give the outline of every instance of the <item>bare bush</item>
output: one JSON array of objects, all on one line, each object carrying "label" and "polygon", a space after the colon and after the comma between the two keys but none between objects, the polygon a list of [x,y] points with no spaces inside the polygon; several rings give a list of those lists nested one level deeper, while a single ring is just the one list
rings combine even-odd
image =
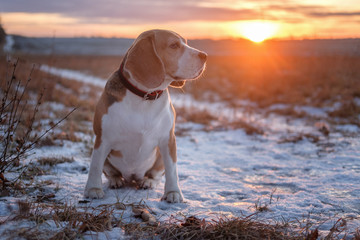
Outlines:
[{"label": "bare bush", "polygon": [[[16,71],[18,66],[19,60],[11,63],[10,59],[7,63],[7,71],[5,79],[0,87],[1,104],[0,111],[0,142],[1,155],[0,158],[0,183],[4,183],[9,181],[4,177],[5,173],[20,165],[20,160],[24,158],[36,145],[42,137],[43,137],[69,116],[76,108],[74,109],[63,118],[51,126],[41,134],[38,134],[34,129],[35,120],[41,104],[45,89],[43,89],[38,93],[35,102],[31,97],[28,91],[28,84],[30,83],[34,66],[32,68],[26,81],[16,78]],[[11,180],[13,183],[17,181],[25,170],[21,169],[17,171],[17,177]]]}]

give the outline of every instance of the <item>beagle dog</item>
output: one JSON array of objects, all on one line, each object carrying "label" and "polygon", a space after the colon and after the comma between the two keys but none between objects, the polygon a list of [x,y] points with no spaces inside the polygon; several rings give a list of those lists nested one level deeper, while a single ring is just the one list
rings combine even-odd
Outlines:
[{"label": "beagle dog", "polygon": [[93,123],[93,127],[96,137],[87,181],[84,194],[87,198],[104,198],[101,176],[103,172],[108,179],[111,188],[119,188],[128,183],[136,182],[141,188],[151,188],[156,187],[165,171],[165,188],[162,200],[172,203],[183,202],[183,197],[179,184],[176,162],[177,162],[176,141],[174,132],[175,124],[175,111],[169,96],[168,87],[182,87],[187,79],[197,79],[205,69],[207,54],[187,45],[187,41],[176,33],[168,30],[150,30],[139,35],[127,52],[118,71],[114,72],[107,82],[100,99],[97,104]]}]

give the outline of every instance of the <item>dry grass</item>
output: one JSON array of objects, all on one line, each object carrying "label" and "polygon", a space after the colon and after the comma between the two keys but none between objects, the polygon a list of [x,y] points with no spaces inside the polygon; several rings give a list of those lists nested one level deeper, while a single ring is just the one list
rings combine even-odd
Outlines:
[{"label": "dry grass", "polygon": [[37,160],[37,162],[41,165],[55,166],[55,165],[63,163],[70,163],[74,162],[74,159],[72,158],[63,157],[57,158],[51,157],[53,158],[48,157],[44,157]]},{"label": "dry grass", "polygon": [[[247,135],[252,135],[256,134],[261,135],[265,132],[258,126],[254,123],[243,119],[237,119],[234,121],[229,121],[226,119],[217,117],[205,109],[201,110],[194,108],[189,108],[181,107],[176,109],[176,113],[178,117],[176,122],[191,122],[201,124],[205,126],[204,130],[207,131],[222,130],[226,130],[243,129]],[[187,130],[185,129],[177,129],[176,136],[184,135]]]},{"label": "dry grass", "polygon": [[352,122],[352,124],[358,125],[360,128],[360,122],[358,121],[358,117],[360,113],[360,106],[355,103],[354,100],[355,99],[352,99],[348,101],[344,101],[339,109],[337,109],[329,113],[329,116],[332,117],[347,119]]},{"label": "dry grass", "polygon": [[360,57],[330,56],[297,57],[295,56],[278,56],[275,54],[270,56],[262,55],[248,57],[241,56],[235,57],[230,56],[218,57],[209,57],[205,79],[197,81],[189,91],[212,91],[217,93],[224,99],[231,97],[245,99],[249,99],[257,103],[261,106],[268,106],[275,103],[300,104],[308,104],[310,99],[312,105],[319,106],[323,106],[328,101],[346,101],[360,95],[360,84],[357,80],[360,76]]},{"label": "dry grass", "polygon": [[187,217],[181,220],[172,218],[167,222],[155,227],[138,223],[133,223],[124,225],[125,232],[130,235],[132,239],[182,239],[186,240],[197,239],[240,239],[253,240],[262,239],[285,240],[306,239],[310,234],[304,235],[291,228],[288,223],[282,224],[270,224],[262,223],[253,219],[254,215],[241,218],[234,218],[220,217],[207,221],[204,219],[200,219],[194,216]]},{"label": "dry grass", "polygon": [[350,239],[359,240],[359,229],[355,232],[350,234],[346,232],[347,222],[344,218],[339,218],[333,225],[325,236],[320,233],[316,224],[310,223],[305,219],[306,224],[303,227],[300,223],[286,221],[266,223],[259,220],[256,213],[245,217],[235,217],[229,218],[225,216],[220,216],[210,220],[200,219],[195,216],[186,217],[182,219],[178,219],[172,216],[169,220],[158,225],[154,226],[150,224],[142,223],[126,223],[120,224],[131,239],[181,239],[185,240],[206,239],[227,239],[256,240],[260,239],[281,240],[311,240],[324,239],[328,240],[339,239]]},{"label": "dry grass", "polygon": [[[19,221],[25,219],[31,221],[37,225],[39,225],[36,228],[32,227],[19,228],[15,230],[9,231],[5,234],[8,239],[19,237],[22,237],[26,239],[75,239],[81,237],[85,232],[90,231],[101,232],[111,230],[112,226],[117,224],[113,217],[114,208],[93,208],[81,209],[71,204],[41,203],[35,203],[27,200],[18,201],[18,208],[17,213],[5,221],[10,222]],[[48,229],[43,232],[40,226],[42,224],[46,224],[47,221],[53,221],[58,229]]]},{"label": "dry grass", "polygon": [[177,108],[176,111],[177,116],[180,117],[182,122],[192,122],[201,124],[206,125],[211,125],[212,122],[218,120],[218,118],[212,115],[209,111],[205,110],[200,110],[188,108]]},{"label": "dry grass", "polygon": [[280,109],[275,109],[267,110],[267,114],[273,113],[286,116],[290,116],[294,118],[303,118],[307,116],[306,113],[297,111],[294,108],[294,106],[290,107],[288,107]]},{"label": "dry grass", "polygon": [[70,69],[80,71],[84,73],[94,75],[105,79],[109,77],[111,73],[119,68],[123,57],[121,56],[89,56],[73,55],[75,56],[67,55],[51,55],[47,56],[41,55],[26,55],[22,56],[29,61],[65,69]]},{"label": "dry grass", "polygon": [[[28,79],[30,73],[32,70],[31,80],[28,84],[27,88],[29,92],[25,94],[24,99],[28,99],[29,98],[28,94],[38,93],[43,89],[43,102],[55,102],[60,103],[68,107],[76,107],[81,108],[85,111],[93,111],[99,91],[99,88],[89,86],[86,93],[89,97],[84,99],[80,98],[84,84],[76,81],[71,81],[45,73],[39,70],[40,63],[44,63],[48,57],[44,56],[39,57],[29,56],[19,56],[18,61],[18,66],[14,74],[17,79]],[[0,56],[0,75],[1,79],[5,79],[9,72],[8,62],[5,56]],[[6,85],[6,81],[0,81],[0,89],[5,89]]]},{"label": "dry grass", "polygon": [[298,142],[306,139],[313,143],[318,143],[320,139],[321,138],[317,135],[316,135],[309,133],[297,133],[296,135],[292,135],[284,137],[278,141],[279,144],[286,143],[296,143]]},{"label": "dry grass", "polygon": [[255,134],[259,135],[263,135],[264,133],[264,131],[258,126],[254,123],[249,122],[244,120],[245,119],[238,119],[238,120],[231,122],[226,123],[223,125],[228,126],[227,129],[242,129],[244,130],[246,134],[251,135],[255,135]]}]

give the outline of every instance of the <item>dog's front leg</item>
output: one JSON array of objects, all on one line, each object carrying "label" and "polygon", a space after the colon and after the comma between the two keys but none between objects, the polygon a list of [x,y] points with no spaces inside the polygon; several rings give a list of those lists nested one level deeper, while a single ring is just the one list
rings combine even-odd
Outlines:
[{"label": "dog's front leg", "polygon": [[176,147],[176,143],[175,136],[173,128],[168,140],[161,143],[160,147],[160,151],[164,162],[165,170],[165,190],[163,195],[162,200],[166,200],[168,202],[172,203],[176,203],[183,202],[183,196],[179,186],[179,182],[176,162],[177,162]]},{"label": "dog's front leg", "polygon": [[100,148],[94,148],[93,150],[90,168],[84,194],[86,196],[84,197],[95,198],[102,198],[104,197],[104,193],[102,189],[102,181],[101,177],[105,160],[108,155],[110,151],[110,149],[106,148],[107,144],[102,143],[99,147]]}]

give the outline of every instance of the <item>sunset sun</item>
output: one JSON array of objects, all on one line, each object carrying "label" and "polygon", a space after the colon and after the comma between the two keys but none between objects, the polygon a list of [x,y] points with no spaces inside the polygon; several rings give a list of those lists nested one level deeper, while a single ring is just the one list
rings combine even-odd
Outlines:
[{"label": "sunset sun", "polygon": [[278,27],[276,24],[269,22],[256,21],[254,22],[250,22],[242,23],[239,27],[239,31],[242,36],[254,42],[258,43],[275,36]]}]

